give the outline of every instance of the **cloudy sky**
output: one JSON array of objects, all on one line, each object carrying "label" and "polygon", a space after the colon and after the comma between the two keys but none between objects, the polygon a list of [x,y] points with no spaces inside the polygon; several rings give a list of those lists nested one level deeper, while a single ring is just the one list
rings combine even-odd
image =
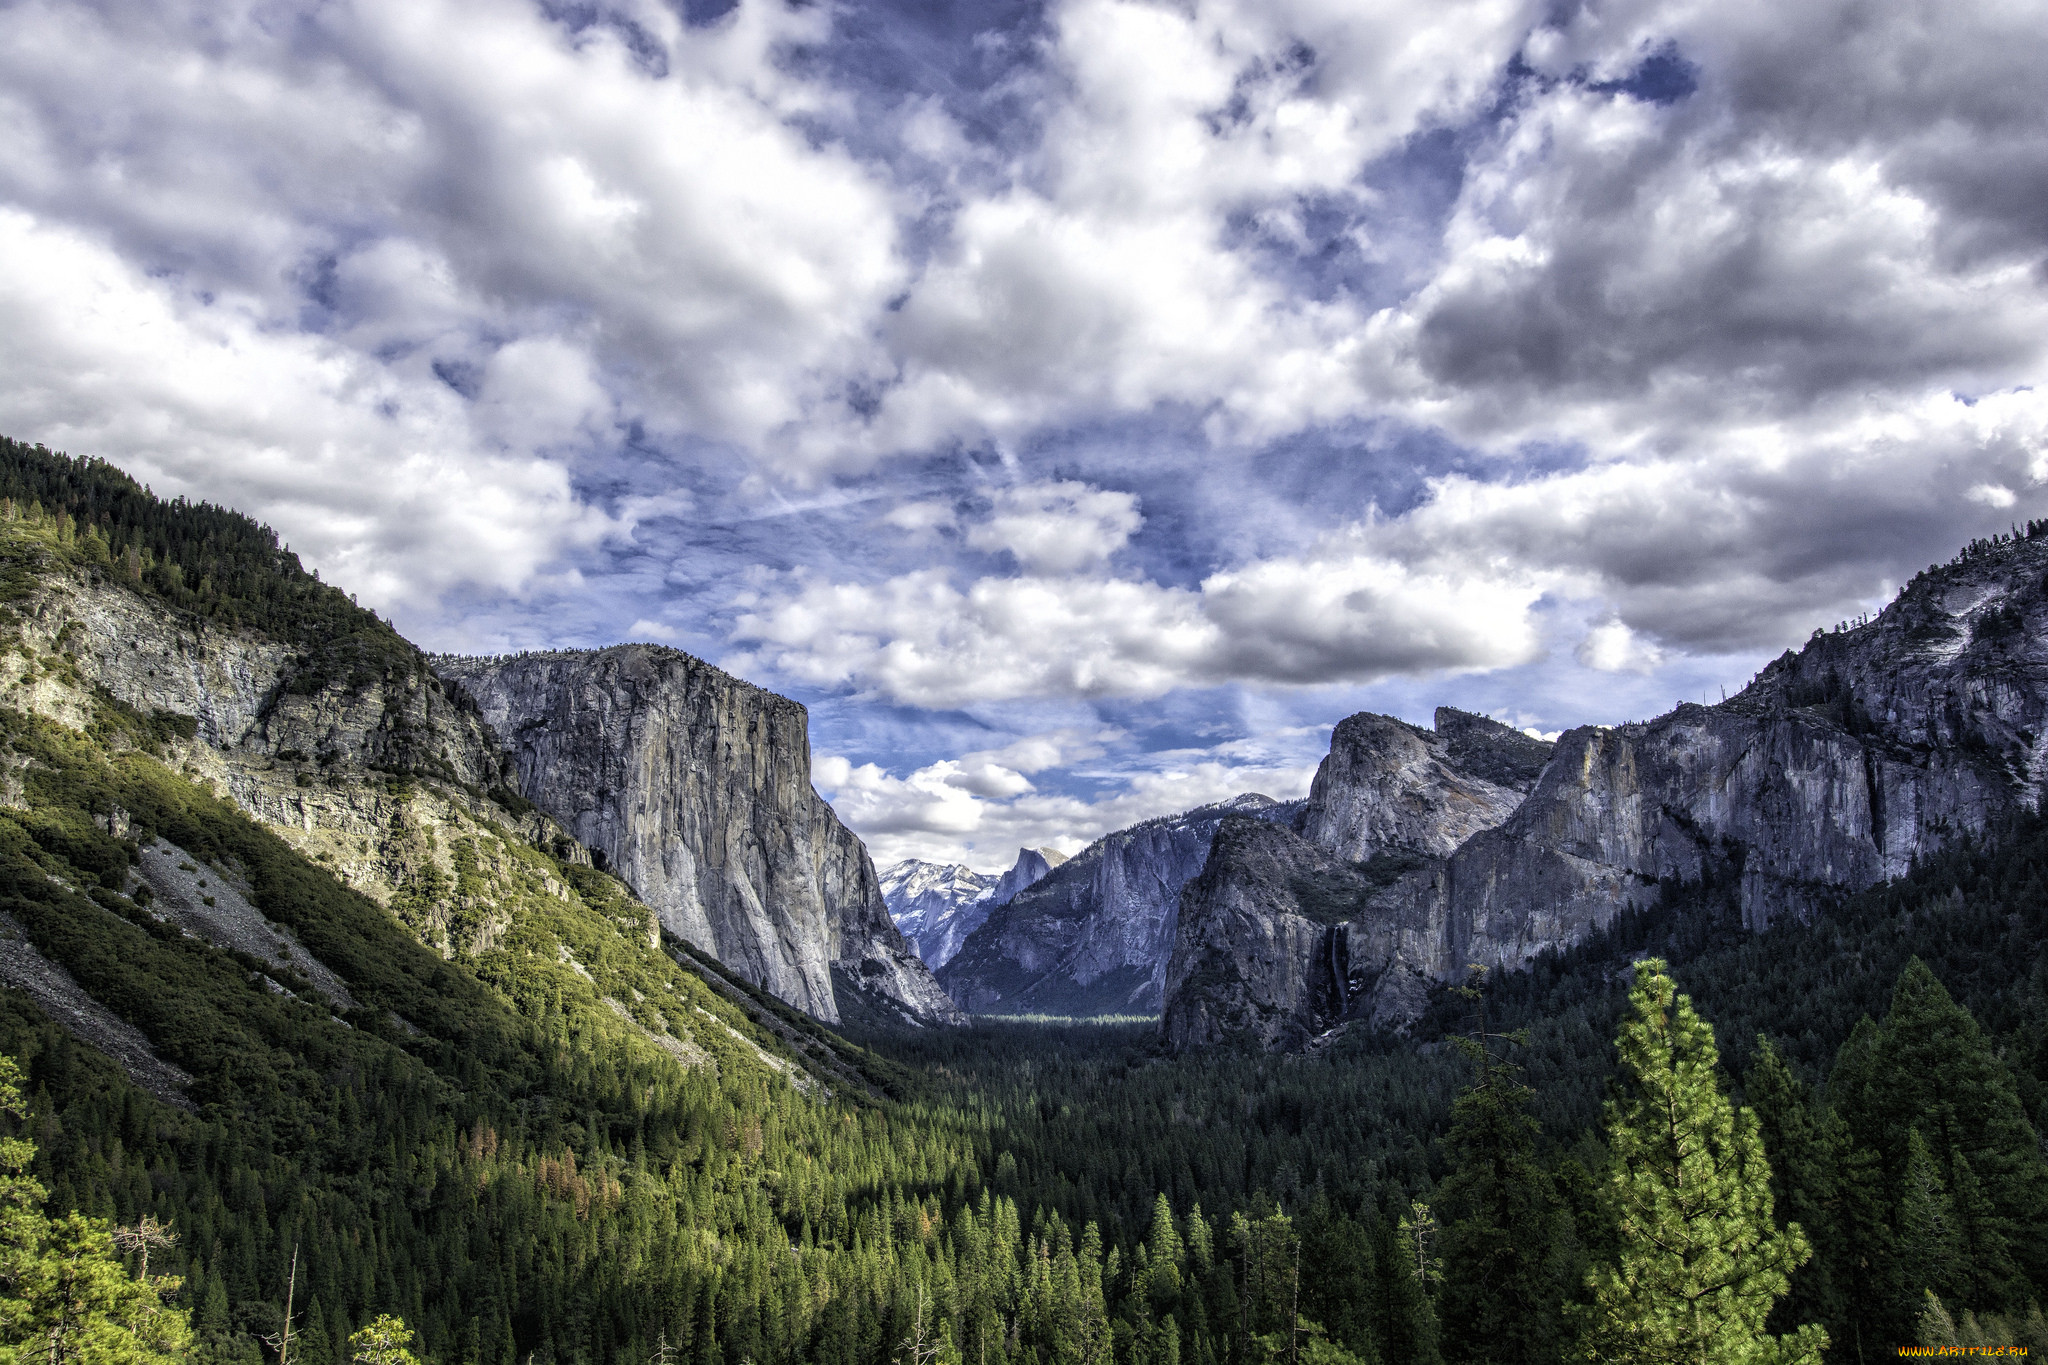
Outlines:
[{"label": "cloudy sky", "polygon": [[1060,843],[1248,789],[1301,796],[1335,719],[1368,708],[1420,720],[1450,702],[1545,732],[1716,696],[1814,628],[1870,607],[1967,539],[2048,510],[2048,103],[2040,95],[2043,0],[988,0],[595,0],[0,0],[0,433],[111,459],[155,487],[245,509],[429,648],[480,651],[647,640],[675,644],[810,704],[818,784],[885,862],[911,853],[1003,867],[1019,844]]}]

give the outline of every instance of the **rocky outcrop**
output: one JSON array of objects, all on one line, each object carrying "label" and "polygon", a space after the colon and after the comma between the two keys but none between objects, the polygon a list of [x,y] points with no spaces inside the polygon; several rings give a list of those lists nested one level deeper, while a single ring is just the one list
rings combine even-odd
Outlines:
[{"label": "rocky outcrop", "polygon": [[995,910],[939,973],[941,984],[970,1013],[1048,1013],[1074,1015],[1158,1012],[1162,1003],[1182,887],[1201,870],[1217,827],[1233,814],[1289,821],[1300,809],[1250,793],[1224,803],[1150,821],[1107,835]]},{"label": "rocky outcrop", "polygon": [[[132,742],[154,744],[184,774],[208,784],[354,887],[386,905],[431,865],[452,881],[450,850],[437,831],[488,825],[574,861],[586,856],[541,812],[504,806],[490,796],[511,780],[511,763],[473,707],[445,689],[416,651],[389,636],[391,662],[381,671],[322,677],[284,642],[253,629],[227,627],[172,610],[98,574],[48,565],[6,615],[5,631],[15,648],[0,653],[0,703],[78,728],[127,730]],[[9,552],[34,554],[16,540]]]},{"label": "rocky outcrop", "polygon": [[[1266,866],[1289,856],[1267,845],[1220,839],[1208,872],[1184,902],[1166,1013],[1169,1035],[1190,1046],[1238,1032],[1262,1042],[1286,1042],[1357,1017],[1399,1027],[1418,1011],[1424,982],[1453,979],[1473,964],[1518,969],[1545,949],[1569,944],[1671,888],[1712,883],[1730,888],[1745,925],[1760,930],[1782,915],[1811,916],[1830,896],[1904,874],[1915,858],[2041,797],[2048,747],[2048,539],[1981,541],[1952,564],[1921,575],[1877,618],[1816,636],[1765,668],[1742,693],[1717,706],[1686,705],[1647,723],[1566,732],[1526,798],[1501,820],[1457,840],[1427,837],[1433,811],[1454,831],[1465,812],[1418,744],[1375,721],[1338,729],[1358,741],[1326,763],[1291,882]],[[1359,862],[1361,851],[1394,847],[1428,855],[1388,880],[1387,852]],[[1310,966],[1275,967],[1272,942],[1308,943]],[[1314,914],[1303,914],[1301,886],[1313,886]],[[1416,781],[1446,796],[1435,802],[1413,793]],[[1349,865],[1341,876],[1324,865],[1332,857]],[[1302,984],[1328,980],[1321,996]]]},{"label": "rocky outcrop", "polygon": [[1022,892],[1041,881],[1068,860],[1066,854],[1051,848],[1020,848],[1016,861],[997,881],[989,898],[992,906],[1007,904]]},{"label": "rocky outcrop", "polygon": [[1550,754],[1551,746],[1491,719],[1446,707],[1436,711],[1434,732],[1371,713],[1351,716],[1334,727],[1329,755],[1319,767],[1304,818],[1304,833],[1310,842],[1344,859],[1359,860],[1396,848],[1444,858],[1478,832],[1501,825],[1530,791]]},{"label": "rocky outcrop", "polygon": [[513,755],[520,794],[555,818],[651,905],[663,926],[771,993],[823,1021],[841,1020],[841,987],[873,996],[889,1011],[920,1021],[957,1020],[958,1012],[893,924],[867,850],[811,787],[806,713],[803,707],[670,648],[631,645],[490,659],[439,658],[435,668],[472,698]]},{"label": "rocky outcrop", "polygon": [[1316,910],[1333,896],[1346,907],[1369,890],[1369,880],[1352,862],[1334,857],[1281,825],[1233,818],[1218,825],[1204,869],[1182,892],[1176,938],[1169,962],[1163,1025],[1169,1044],[1178,1050],[1239,1041],[1270,1049],[1299,1046],[1327,1019],[1341,1015],[1350,963],[1332,955],[1343,943],[1340,931]]},{"label": "rocky outcrop", "polygon": [[880,886],[894,922],[929,968],[935,971],[956,955],[966,939],[999,906],[1008,903],[1018,892],[1036,883],[1067,859],[1056,849],[1020,849],[1014,865],[1000,875],[976,872],[962,865],[943,865],[911,858],[880,872]]}]

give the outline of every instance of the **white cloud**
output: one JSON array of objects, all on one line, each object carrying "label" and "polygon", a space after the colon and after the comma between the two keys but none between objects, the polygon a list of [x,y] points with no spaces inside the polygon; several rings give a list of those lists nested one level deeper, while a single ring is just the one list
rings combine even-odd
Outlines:
[{"label": "white cloud", "polygon": [[955,511],[950,503],[931,500],[908,502],[894,507],[881,518],[884,525],[914,535],[926,534],[954,526],[956,519]]},{"label": "white cloud", "polygon": [[[1157,696],[1179,687],[1233,681],[1300,683],[1367,680],[1392,674],[1503,666],[1532,659],[1541,647],[1529,613],[1543,589],[1532,575],[1442,561],[1415,569],[1379,551],[1380,524],[1370,522],[1298,556],[1272,558],[1212,575],[1192,591],[1136,580],[1075,574],[1073,526],[1049,534],[999,503],[995,517],[969,533],[1029,547],[1019,558],[1057,573],[977,578],[959,588],[944,569],[921,570],[873,584],[802,580],[789,591],[744,598],[732,638],[753,651],[734,667],[766,666],[815,686],[847,686],[913,705],[936,706],[1031,697]],[[1078,538],[1082,548],[1099,551],[1128,532],[1089,532]],[[1121,500],[1112,506],[1135,526],[1136,510]],[[1061,495],[1080,506],[1096,495],[1069,490]]]},{"label": "white cloud", "polygon": [[[571,22],[525,0],[363,0],[347,5],[21,0],[0,29],[0,428],[123,462],[163,488],[225,499],[273,522],[327,571],[381,604],[572,588],[592,549],[660,519],[725,517],[721,478],[766,504],[807,480],[848,503],[901,491],[852,474],[895,456],[915,465],[916,499],[878,518],[891,575],[843,545],[799,545],[778,561],[814,564],[745,603],[735,639],[791,679],[933,705],[1006,697],[1149,695],[1221,681],[1293,683],[1511,666],[1540,652],[1530,613],[1546,592],[1590,613],[1585,658],[1634,662],[1783,643],[2003,519],[2048,512],[2048,275],[2048,108],[2039,100],[2032,9],[1993,1],[1596,0],[1560,10],[1525,0],[1060,1],[1046,9],[1041,44],[984,107],[1023,113],[1011,136],[976,142],[962,107],[919,90],[870,127],[876,93],[833,85],[834,8],[746,0],[713,27],[690,29],[659,0],[624,0]],[[1478,451],[1394,517],[1285,490],[1311,532],[1267,537],[1200,526],[1222,565],[1192,587],[1144,580],[1136,480],[1090,466],[1089,433],[1160,419],[1248,444],[1353,419],[1439,435]],[[985,437],[1026,458],[986,515],[968,517],[978,473],[926,476]],[[1698,89],[1660,106],[1612,86],[1671,42]],[[1035,800],[1033,768],[994,759],[932,782]],[[707,608],[637,599],[619,612],[703,640]],[[956,546],[1009,555],[1016,571],[969,577],[944,561]],[[1447,210],[1402,208],[1409,173],[1456,187]],[[1307,280],[1318,239],[1357,252],[1356,269]],[[586,507],[579,485],[615,498],[611,520]],[[1162,479],[1208,457],[1165,450]]]},{"label": "white cloud", "polygon": [[1575,656],[1582,665],[1599,672],[1622,672],[1651,673],[1663,660],[1662,650],[1638,637],[1625,622],[1609,620],[1590,629],[1575,650]]},{"label": "white cloud", "polygon": [[1801,431],[1776,422],[1726,431],[1719,447],[1605,462],[1511,482],[1452,475],[1433,482],[1429,499],[1382,529],[1386,553],[1401,560],[1498,561],[1550,583],[1562,596],[1603,601],[1627,628],[1664,646],[1705,653],[1782,647],[1866,604],[1881,586],[1949,556],[1969,538],[1990,531],[1981,487],[2022,490],[1999,510],[2048,511],[2048,393],[2022,388],[1964,401],[1948,393],[1900,403],[1865,402],[1858,413],[1829,412]]},{"label": "white cloud", "polygon": [[[604,23],[575,34],[524,0],[374,0],[320,7],[31,0],[11,7],[0,40],[0,200],[21,224],[101,258],[92,269],[136,293],[178,300],[176,325],[233,337],[218,345],[300,356],[333,402],[295,405],[284,391],[187,366],[178,392],[133,371],[142,341],[91,324],[99,283],[70,274],[38,279],[35,253],[10,255],[17,343],[66,358],[0,376],[0,414],[9,431],[130,462],[150,447],[119,427],[163,424],[170,444],[224,452],[202,486],[259,514],[289,505],[291,534],[362,570],[355,583],[378,600],[428,599],[458,580],[509,589],[585,534],[590,523],[555,470],[550,488],[531,483],[535,452],[613,447],[621,428],[742,444],[775,461],[781,434],[881,365],[873,321],[908,276],[898,251],[899,190],[793,120],[829,108],[836,93],[785,68],[782,49],[829,33],[827,11],[749,0],[712,29],[687,29],[668,5],[628,3],[640,49]],[[380,541],[430,516],[500,524],[495,567],[457,549],[442,572],[424,552],[392,556]],[[319,470],[368,450],[386,501],[417,504],[388,526],[365,514],[366,491],[328,483]],[[393,402],[409,435],[336,437],[330,408]],[[278,455],[255,483],[227,453],[256,429]]]},{"label": "white cloud", "polygon": [[[880,867],[911,856],[998,871],[1008,867],[1021,847],[1053,847],[1072,854],[1104,834],[1147,819],[1257,791],[1284,800],[1305,796],[1328,733],[1327,727],[1314,727],[1211,748],[1147,754],[1117,753],[1117,779],[1091,798],[1012,784],[980,791],[966,774],[989,765],[988,754],[967,754],[933,763],[899,777],[873,763],[855,765],[836,755],[818,755],[812,764],[815,783],[847,825],[862,837]],[[1047,764],[1071,773],[1119,737],[1082,730],[1024,737],[998,752],[1030,751]]]},{"label": "white cloud", "polygon": [[963,202],[945,243],[888,327],[903,373],[865,437],[872,449],[918,448],[956,436],[1015,434],[1041,425],[1180,403],[1209,414],[1215,438],[1252,441],[1358,411],[1365,395],[1351,370],[1362,318],[1350,304],[1300,297],[1229,240],[1234,220],[1285,224],[1309,195],[1362,204],[1361,168],[1418,130],[1467,117],[1493,83],[1535,11],[1518,0],[1378,5],[1200,3],[1178,8],[1130,0],[1070,0],[1051,11],[1044,139],[1004,186]]},{"label": "white cloud", "polygon": [[169,281],[145,278],[106,249],[16,210],[0,212],[0,429],[114,460],[167,495],[182,492],[226,502],[276,527],[309,562],[379,606],[418,600],[469,583],[516,594],[559,555],[612,533],[612,523],[578,503],[560,464],[479,442],[460,401],[442,383],[409,381],[321,338],[266,327],[261,307],[238,296],[196,300]]},{"label": "white cloud", "polygon": [[1128,542],[1142,522],[1134,495],[1073,482],[1055,482],[1004,489],[995,494],[993,515],[968,530],[967,543],[978,549],[1007,551],[1025,572],[1040,575],[1070,574],[1098,567]]}]

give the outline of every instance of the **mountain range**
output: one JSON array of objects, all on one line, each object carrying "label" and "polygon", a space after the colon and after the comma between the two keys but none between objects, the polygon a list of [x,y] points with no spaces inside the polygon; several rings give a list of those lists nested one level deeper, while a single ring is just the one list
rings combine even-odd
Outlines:
[{"label": "mountain range", "polygon": [[[1341,720],[1306,801],[1282,805],[1255,794],[1111,833],[1019,895],[1004,899],[955,874],[957,905],[937,968],[940,984],[969,1013],[1160,1014],[1171,1046],[1184,1049],[1237,1040],[1291,1048],[1355,1023],[1399,1032],[1423,1011],[1434,990],[1477,969],[1514,970],[1587,939],[1629,910],[1725,891],[1743,924],[1756,932],[1787,916],[1809,921],[1836,898],[1902,875],[1921,857],[2038,803],[2048,752],[2048,541],[2039,526],[1974,543],[1953,561],[1920,574],[1879,614],[1823,632],[1770,664],[1745,689],[1715,706],[1686,704],[1646,722],[1579,727],[1547,742],[1482,716],[1440,707],[1432,729],[1369,713]],[[930,924],[938,901],[912,912]]]},{"label": "mountain range", "polygon": [[1474,968],[1513,971],[1588,938],[1624,913],[1721,892],[1753,933],[1787,917],[1809,921],[1839,897],[1905,874],[1921,859],[2040,803],[2048,743],[2048,524],[1974,543],[1952,562],[1917,575],[1881,613],[1814,636],[1767,666],[1744,690],[1716,706],[1686,704],[1650,721],[1567,730],[1550,746],[1444,711],[1433,736],[1384,717],[1356,716],[1338,725],[1300,828],[1228,821],[1182,901],[1166,989],[1164,1029],[1177,1048],[1237,1039],[1288,1047],[1359,1020],[1399,1030],[1421,1013],[1433,986],[1462,979]]},{"label": "mountain range", "polygon": [[[180,766],[356,889],[404,916],[443,953],[475,952],[504,933],[507,914],[486,895],[438,896],[465,883],[465,848],[525,844],[610,875],[626,888],[655,941],[665,934],[815,1019],[957,1024],[968,1014],[1157,1014],[1176,1048],[1240,1039],[1293,1047],[1340,1026],[1406,1027],[1437,987],[1478,967],[1517,969],[1684,887],[1729,886],[1750,928],[1817,913],[1831,896],[1901,875],[1917,858],[2038,799],[2048,724],[2048,657],[2041,649],[2048,548],[2037,528],[1985,541],[1916,577],[1884,611],[1788,651],[1735,697],[1633,724],[1576,728],[1549,744],[1482,716],[1440,708],[1431,730],[1373,714],[1340,721],[1306,802],[1279,803],[1255,794],[1112,832],[1070,859],[1027,849],[1002,877],[911,862],[878,877],[865,849],[811,788],[804,708],[680,652],[646,644],[490,658],[430,657],[301,569],[267,532],[218,509],[165,508],[108,467],[10,448],[35,485],[75,490],[81,510],[51,564],[12,579],[23,622],[0,699],[24,712],[87,728],[104,705],[160,720]],[[101,519],[193,521],[218,545],[191,582],[178,563],[106,540]],[[183,616],[161,610],[164,596],[206,608]]]}]

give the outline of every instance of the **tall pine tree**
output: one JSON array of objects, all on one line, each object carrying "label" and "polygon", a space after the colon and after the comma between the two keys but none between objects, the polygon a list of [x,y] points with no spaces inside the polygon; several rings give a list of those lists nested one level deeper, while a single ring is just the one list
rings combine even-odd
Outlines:
[{"label": "tall pine tree", "polygon": [[1816,1365],[1828,1337],[1811,1323],[1782,1338],[1766,1334],[1765,1319],[1809,1249],[1797,1225],[1779,1229],[1773,1221],[1770,1175],[1755,1115],[1730,1103],[1717,1076],[1719,1060],[1711,1027],[1677,991],[1662,959],[1636,962],[1630,1015],[1620,1030],[1621,1094],[1608,1107],[1606,1123],[1611,1159],[1602,1196],[1620,1234],[1618,1259],[1596,1266],[1588,1280],[1592,1302],[1573,1306],[1582,1356],[1589,1361],[1681,1365]]},{"label": "tall pine tree", "polygon": [[[2032,1282],[2048,1279],[2048,1172],[2012,1075],[1969,1012],[1957,1003],[1925,964],[1914,957],[1901,972],[1884,1022],[1873,1030],[1860,1025],[1838,1060],[1830,1089],[1852,1134],[1878,1152],[1902,1217],[1908,1202],[1927,1208],[1925,1172],[1915,1170],[1912,1136],[1916,1131],[1954,1211],[1966,1281],[1951,1286],[1967,1307],[2024,1311]],[[1901,1317],[1919,1313],[1927,1287],[1946,1297],[1952,1291],[1923,1281],[1899,1284]]]}]

